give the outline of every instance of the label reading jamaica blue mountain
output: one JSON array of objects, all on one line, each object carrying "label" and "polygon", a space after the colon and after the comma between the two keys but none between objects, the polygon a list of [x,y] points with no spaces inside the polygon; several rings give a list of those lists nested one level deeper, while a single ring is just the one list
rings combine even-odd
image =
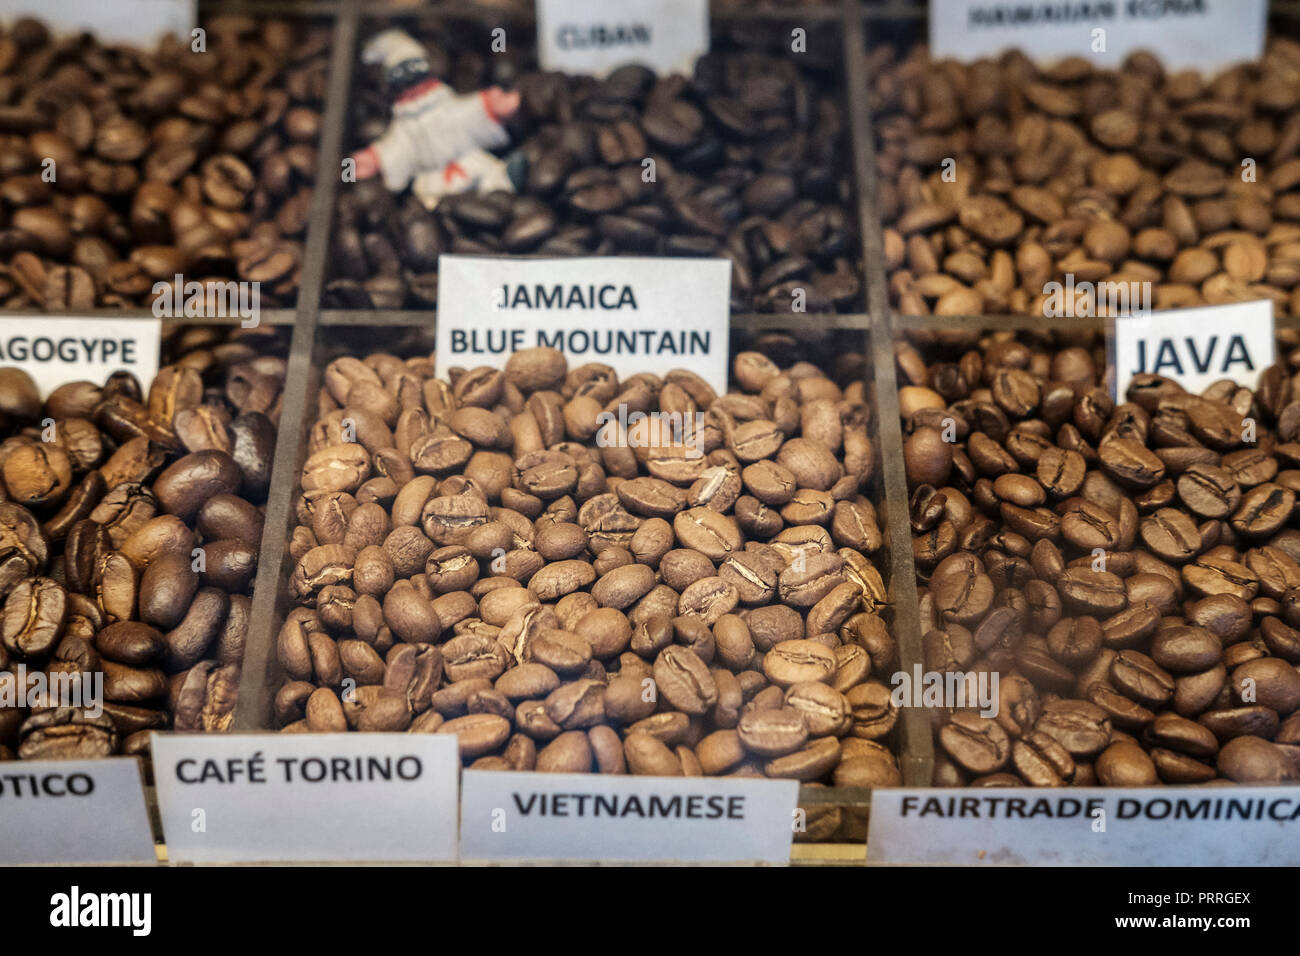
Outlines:
[{"label": "label reading jamaica blue mountain", "polygon": [[503,366],[514,351],[548,345],[565,353],[571,368],[591,362],[611,365],[622,378],[644,371],[661,375],[676,368],[696,372],[721,392],[726,387],[729,335],[730,261],[721,259],[606,257],[551,259],[520,259],[447,255],[440,257],[437,324],[437,374],[444,378],[451,367]]}]

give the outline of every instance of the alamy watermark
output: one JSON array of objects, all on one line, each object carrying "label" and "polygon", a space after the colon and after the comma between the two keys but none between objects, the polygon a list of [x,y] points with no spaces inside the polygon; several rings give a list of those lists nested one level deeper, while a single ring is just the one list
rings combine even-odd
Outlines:
[{"label": "alamy watermark", "polygon": [[895,687],[891,693],[891,702],[898,708],[915,707],[964,709],[979,707],[980,717],[991,718],[998,714],[1000,697],[999,693],[1000,675],[997,671],[963,672],[959,671],[949,672],[923,671],[921,664],[915,664],[911,674],[901,670],[893,674],[889,682]]},{"label": "alamy watermark", "polygon": [[0,679],[0,710],[11,708],[40,708],[73,707],[82,709],[91,718],[102,716],[104,696],[104,674],[98,671],[92,673],[33,670],[29,672],[25,664],[19,663],[13,668],[11,680]]},{"label": "alamy watermark", "polygon": [[1065,282],[1049,281],[1043,286],[1043,294],[1047,297],[1043,304],[1044,317],[1068,317],[1081,318],[1129,316],[1146,317],[1152,312],[1152,283],[1141,281],[1088,281],[1076,282],[1073,273],[1066,273]]},{"label": "alamy watermark", "polygon": [[687,451],[686,457],[694,460],[704,456],[706,416],[701,412],[653,412],[629,411],[626,404],[619,404],[617,412],[603,411],[596,418],[597,427],[596,442],[598,447],[652,448],[670,446],[684,446]]},{"label": "alamy watermark", "polygon": [[260,281],[186,281],[183,275],[177,273],[171,282],[159,281],[152,286],[153,299],[152,312],[157,318],[212,318],[239,317],[243,328],[254,328],[260,324]]}]

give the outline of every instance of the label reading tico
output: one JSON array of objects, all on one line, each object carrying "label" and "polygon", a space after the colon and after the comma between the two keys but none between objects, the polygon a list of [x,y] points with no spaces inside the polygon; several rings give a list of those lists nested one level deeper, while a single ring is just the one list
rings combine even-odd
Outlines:
[{"label": "label reading tico", "polygon": [[539,58],[543,69],[603,76],[617,67],[632,63],[642,64],[662,74],[676,72],[690,75],[697,58],[709,50],[708,0],[621,0],[617,3],[596,4],[586,0],[537,0]]},{"label": "label reading tico", "polygon": [[471,770],[464,773],[461,812],[461,853],[465,859],[505,860],[740,861],[787,862],[796,821],[797,782],[786,780],[694,779],[573,774],[540,775]]},{"label": "label reading tico", "polygon": [[161,340],[161,322],[157,319],[98,319],[39,316],[24,316],[0,319],[0,365],[21,368],[31,376],[44,397],[64,383],[85,380],[101,386],[114,371],[130,371],[146,388],[157,373]]},{"label": "label reading tico", "polygon": [[355,734],[217,736],[154,734],[152,745],[159,805],[170,859],[197,862],[274,861],[444,861],[456,858],[456,790],[458,749],[453,735]]},{"label": "label reading tico", "polygon": [[598,257],[567,259],[527,259],[445,256],[440,258],[437,336],[437,374],[444,378],[451,367],[504,366],[512,352],[545,345],[564,352],[572,367],[591,362],[609,364],[622,377],[647,372],[661,375],[676,368],[696,372],[721,392],[726,387],[729,337],[730,262],[723,259],[658,259],[627,257]]}]

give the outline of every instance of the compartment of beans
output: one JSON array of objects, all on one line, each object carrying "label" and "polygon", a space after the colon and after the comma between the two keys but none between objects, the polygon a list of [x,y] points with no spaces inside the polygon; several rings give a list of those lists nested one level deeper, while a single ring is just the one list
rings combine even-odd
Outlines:
[{"label": "compartment of beans", "polygon": [[926,671],[1000,677],[993,717],[974,709],[935,709],[935,785],[1132,786],[1226,782],[1265,784],[1300,781],[1300,542],[1295,503],[1300,483],[1300,405],[1296,391],[1300,337],[1294,330],[1279,332],[1278,364],[1264,371],[1254,391],[1223,380],[1196,396],[1158,375],[1137,375],[1118,404],[1110,398],[1104,349],[1098,332],[970,331],[911,332],[897,350],[905,459]]},{"label": "compartment of beans", "polygon": [[280,330],[181,326],[170,329],[164,345],[165,363],[151,383],[117,372],[105,382],[69,381],[43,397],[27,374],[13,367],[0,369],[0,480],[0,699],[0,760],[146,755],[151,730],[223,731],[233,718],[279,417],[286,338]]}]

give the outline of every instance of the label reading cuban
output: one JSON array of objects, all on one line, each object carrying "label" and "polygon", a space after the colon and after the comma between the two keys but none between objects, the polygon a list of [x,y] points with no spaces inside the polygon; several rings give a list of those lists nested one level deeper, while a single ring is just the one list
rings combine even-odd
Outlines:
[{"label": "label reading cuban", "polygon": [[607,363],[623,378],[644,371],[661,375],[676,368],[696,372],[721,392],[726,388],[729,338],[730,261],[723,259],[604,257],[557,259],[525,259],[446,255],[439,258],[437,329],[437,375],[444,378],[451,367],[504,366],[513,351],[548,345],[565,353],[571,367],[589,363]]},{"label": "label reading cuban", "polygon": [[1275,362],[1275,338],[1273,304],[1268,300],[1155,312],[1114,319],[1107,349],[1115,368],[1116,400],[1122,402],[1133,376],[1144,373],[1157,374],[1174,380],[1195,395],[1218,380],[1231,379],[1253,390],[1261,373]]},{"label": "label reading cuban", "polygon": [[33,760],[0,764],[0,864],[60,864],[155,863],[157,859],[143,790],[139,764],[135,758],[108,758],[89,760]]},{"label": "label reading cuban", "polygon": [[454,734],[353,733],[299,735],[199,735],[153,734],[152,745],[158,801],[170,860],[186,862],[300,862],[337,861],[436,862],[456,859],[458,748]]},{"label": "label reading cuban", "polygon": [[1257,60],[1263,53],[1268,0],[930,0],[930,43],[933,56],[967,61],[995,57],[1010,49],[1021,49],[1040,63],[1050,63],[1070,57],[1083,57],[1098,66],[1118,66],[1129,54],[1142,49],[1153,51],[1169,70],[1192,68],[1209,73],[1240,62]]},{"label": "label reading cuban", "polygon": [[0,19],[8,21],[20,16],[32,16],[41,19],[59,33],[93,32],[104,43],[150,44],[161,36],[171,34],[190,42],[197,22],[197,0],[112,0],[106,3],[101,0],[5,0],[0,11]]},{"label": "label reading cuban", "polygon": [[469,770],[464,773],[461,812],[461,854],[466,860],[553,860],[787,862],[797,818],[798,783],[791,780],[720,779],[572,774],[538,774]]},{"label": "label reading cuban", "polygon": [[156,319],[24,316],[0,318],[0,366],[19,367],[32,377],[43,397],[62,384],[83,379],[101,386],[114,371],[130,371],[146,388],[158,372],[161,341],[161,321]]},{"label": "label reading cuban", "polygon": [[1033,793],[1019,788],[956,791],[949,789],[879,789],[873,792],[867,845],[868,863],[941,864],[1173,866],[1294,866],[1300,863],[1300,787],[1241,787],[1223,788],[1084,788]]},{"label": "label reading cuban", "polygon": [[709,50],[708,0],[621,0],[617,3],[596,4],[586,0],[537,0],[537,21],[539,57],[543,69],[602,77],[618,67],[634,63],[644,65],[661,74],[676,73],[691,75],[697,58]]}]

